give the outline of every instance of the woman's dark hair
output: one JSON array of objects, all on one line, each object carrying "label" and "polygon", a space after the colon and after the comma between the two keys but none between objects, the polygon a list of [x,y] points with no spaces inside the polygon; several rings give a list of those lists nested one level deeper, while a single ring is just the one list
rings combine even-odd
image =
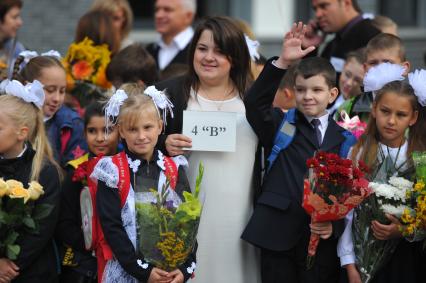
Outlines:
[{"label": "woman's dark hair", "polygon": [[[424,139],[425,116],[424,115],[425,107],[421,107],[419,103],[412,87],[406,81],[392,81],[384,86],[376,92],[376,95],[373,107],[377,107],[376,106],[386,93],[395,93],[403,97],[406,97],[410,101],[413,111],[418,111],[418,115],[416,123],[409,127],[407,143],[408,141],[407,157],[411,157],[413,151],[422,151],[426,150],[425,146],[426,141]],[[356,160],[359,156],[359,159],[365,162],[368,167],[373,168],[377,165],[377,155],[380,139],[380,135],[376,124],[376,120],[371,114],[370,116],[366,131],[352,150],[351,160]]]},{"label": "woman's dark hair", "polygon": [[8,11],[14,7],[22,8],[23,4],[21,0],[4,0],[0,1],[0,21],[3,22],[4,20],[5,15],[9,12]]},{"label": "woman's dark hair", "polygon": [[90,121],[92,117],[104,117],[105,115],[105,113],[104,108],[105,104],[97,101],[93,101],[95,102],[90,103],[85,110],[84,119],[84,128],[86,129],[88,124]]},{"label": "woman's dark hair", "polygon": [[196,50],[198,42],[204,30],[209,30],[212,32],[214,41],[218,48],[229,60],[231,64],[230,77],[234,84],[240,96],[243,96],[252,78],[250,71],[250,63],[251,61],[249,51],[243,33],[235,24],[231,18],[219,16],[207,17],[197,26],[189,48],[188,63],[189,68],[184,86],[184,92],[188,100],[191,88],[197,91],[199,87],[199,79],[194,68],[194,54]]},{"label": "woman's dark hair", "polygon": [[32,58],[21,70],[21,64],[24,60],[24,56],[17,56],[19,57],[15,60],[13,72],[13,79],[17,80],[24,84],[27,82],[32,82],[36,79],[40,77],[43,69],[53,67],[59,67],[65,71],[65,70],[62,64],[56,57],[50,56],[39,56]]},{"label": "woman's dark hair", "polygon": [[82,41],[87,37],[93,41],[95,45],[107,44],[108,47],[112,54],[118,52],[120,45],[120,40],[116,30],[113,26],[113,23],[109,13],[99,10],[94,10],[88,12],[81,17],[78,23],[75,36],[74,42],[78,43]]}]

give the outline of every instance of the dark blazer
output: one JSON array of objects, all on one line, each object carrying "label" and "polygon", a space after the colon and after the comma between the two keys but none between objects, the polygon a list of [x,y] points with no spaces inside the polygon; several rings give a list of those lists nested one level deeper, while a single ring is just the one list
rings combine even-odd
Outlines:
[{"label": "dark blazer", "polygon": [[[188,43],[186,47],[178,53],[166,67],[162,70],[161,69],[161,73],[165,73],[170,67],[170,66],[178,64],[187,66],[188,62],[188,56],[190,43]],[[151,43],[146,46],[146,50],[154,57],[157,67],[157,68],[160,72],[159,67],[158,55],[160,50],[160,46],[156,43]]]},{"label": "dark blazer", "polygon": [[[281,152],[264,179],[260,195],[256,202],[254,212],[242,236],[243,239],[259,247],[275,251],[285,251],[293,248],[304,234],[309,233],[310,217],[305,212],[301,206],[303,191],[303,181],[307,171],[306,160],[314,155],[315,151],[320,150],[338,153],[341,145],[344,140],[342,133],[344,129],[338,126],[331,117],[321,146],[318,146],[314,130],[301,112],[296,111],[296,132],[293,142],[286,149]],[[269,61],[257,80],[249,90],[245,99],[246,115],[249,122],[258,137],[261,144],[269,155],[271,150],[276,132],[285,114],[280,110],[271,106],[280,81],[285,72],[272,65]],[[334,236],[327,240],[337,242],[337,238],[343,231],[343,220],[332,224]],[[335,246],[329,252],[336,256]]]},{"label": "dark blazer", "polygon": [[[59,247],[61,258],[61,263],[65,269],[69,269],[80,274],[80,276],[95,277],[97,270],[97,266],[96,257],[94,257],[92,251],[86,250],[84,240],[82,227],[83,227],[81,214],[80,201],[80,195],[85,186],[82,181],[72,181],[76,169],[70,165],[65,168],[67,170],[65,178],[62,184],[61,199],[61,208],[55,234],[57,243]],[[96,157],[91,152],[89,156],[90,159]],[[64,270],[61,276],[66,277]],[[66,253],[68,257],[64,257]]]},{"label": "dark blazer", "polygon": [[332,41],[328,43],[322,52],[321,57],[328,59],[332,57],[338,57],[344,60],[348,52],[353,51],[366,46],[369,41],[375,36],[380,33],[380,30],[373,26],[370,19],[362,19],[354,24],[354,25],[343,29],[342,31],[336,33],[335,37]]}]

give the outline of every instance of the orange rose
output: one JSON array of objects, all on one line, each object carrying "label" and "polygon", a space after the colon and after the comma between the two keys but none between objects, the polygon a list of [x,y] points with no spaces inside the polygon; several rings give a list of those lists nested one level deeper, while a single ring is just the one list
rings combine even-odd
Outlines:
[{"label": "orange rose", "polygon": [[93,73],[94,71],[93,67],[85,61],[81,60],[72,66],[72,74],[75,79],[80,80],[88,80]]}]

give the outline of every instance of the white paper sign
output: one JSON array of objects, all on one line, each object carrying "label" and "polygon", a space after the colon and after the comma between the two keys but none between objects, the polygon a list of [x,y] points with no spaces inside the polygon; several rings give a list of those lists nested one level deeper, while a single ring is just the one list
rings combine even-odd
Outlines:
[{"label": "white paper sign", "polygon": [[212,151],[235,152],[236,146],[236,129],[237,113],[227,112],[193,111],[184,111],[183,116],[183,127],[182,134],[192,138],[192,147],[188,150],[205,151]]}]

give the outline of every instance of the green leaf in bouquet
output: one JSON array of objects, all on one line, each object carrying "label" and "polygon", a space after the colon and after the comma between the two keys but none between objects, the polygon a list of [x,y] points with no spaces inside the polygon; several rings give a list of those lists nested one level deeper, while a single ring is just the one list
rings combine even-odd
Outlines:
[{"label": "green leaf in bouquet", "polygon": [[9,215],[24,215],[25,211],[25,207],[24,200],[23,198],[10,198],[6,203],[5,207],[5,211],[7,211]]},{"label": "green leaf in bouquet", "polygon": [[204,172],[204,167],[201,161],[199,164],[199,171],[196,180],[195,193],[195,197],[197,198],[199,197],[200,189],[201,184]]},{"label": "green leaf in bouquet", "polygon": [[185,200],[183,203],[181,203],[177,209],[176,213],[183,212],[185,213],[187,217],[183,217],[181,221],[185,221],[194,220],[200,217],[201,213],[201,209],[202,207],[200,201],[195,196],[190,193],[185,191],[183,193]]},{"label": "green leaf in bouquet", "polygon": [[416,176],[418,180],[421,180],[426,181],[426,152],[413,152],[412,156],[416,169]]},{"label": "green leaf in bouquet", "polygon": [[140,248],[145,254],[146,252],[145,247],[150,247],[154,246],[159,241],[160,235],[160,228],[161,218],[158,211],[156,206],[152,204],[148,203],[136,203],[137,223],[140,240],[139,242]]},{"label": "green leaf in bouquet", "polygon": [[0,223],[6,224],[4,223],[6,223],[6,219],[7,213],[1,210],[0,211]]},{"label": "green leaf in bouquet", "polygon": [[19,235],[16,231],[13,231],[9,232],[9,233],[4,241],[4,244],[7,245],[13,245],[16,241]]},{"label": "green leaf in bouquet", "polygon": [[20,252],[20,246],[18,245],[7,245],[6,248],[6,255],[8,259],[12,260],[16,260]]},{"label": "green leaf in bouquet", "polygon": [[25,217],[23,220],[23,224],[27,227],[31,229],[35,229],[36,228],[36,224],[34,220],[30,217]]},{"label": "green leaf in bouquet", "polygon": [[49,204],[41,204],[36,206],[35,206],[32,214],[32,218],[36,221],[41,220],[45,218],[50,214],[53,209],[53,205]]}]

